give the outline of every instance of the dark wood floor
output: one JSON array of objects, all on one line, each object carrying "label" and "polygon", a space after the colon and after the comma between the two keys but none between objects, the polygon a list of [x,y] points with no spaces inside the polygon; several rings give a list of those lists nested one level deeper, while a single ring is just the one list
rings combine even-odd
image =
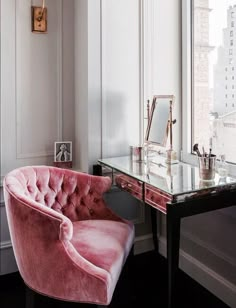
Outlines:
[{"label": "dark wood floor", "polygon": [[[125,267],[119,280],[109,308],[119,308],[128,307],[163,308],[167,307],[167,276],[166,259],[156,255],[155,251],[137,255],[133,259],[133,263]],[[180,270],[178,280],[179,282],[177,288],[179,296],[176,302],[176,308],[186,308],[204,307],[211,308],[230,308]],[[0,276],[0,308],[25,308],[25,287],[23,282],[18,273]],[[80,307],[75,303],[70,303],[53,300],[37,295],[36,298],[35,308],[58,307]],[[91,307],[91,305],[85,305],[85,307]]]}]

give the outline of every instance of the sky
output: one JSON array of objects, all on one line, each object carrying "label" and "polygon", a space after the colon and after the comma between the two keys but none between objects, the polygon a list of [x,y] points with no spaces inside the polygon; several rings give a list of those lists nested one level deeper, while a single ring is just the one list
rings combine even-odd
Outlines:
[{"label": "sky", "polygon": [[209,6],[212,10],[210,13],[210,20],[209,18],[210,26],[210,44],[213,45],[219,45],[222,41],[222,29],[226,27],[227,25],[227,10],[230,5],[236,5],[236,0],[209,0]]}]

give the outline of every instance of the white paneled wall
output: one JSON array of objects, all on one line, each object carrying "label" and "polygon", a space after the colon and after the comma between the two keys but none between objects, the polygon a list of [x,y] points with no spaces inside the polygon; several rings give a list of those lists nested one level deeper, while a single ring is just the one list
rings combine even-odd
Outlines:
[{"label": "white paneled wall", "polygon": [[141,25],[141,1],[133,0],[127,1],[123,0],[119,1],[113,0],[103,0],[102,3],[102,101],[102,151],[103,157],[119,156],[129,154],[129,145],[138,144],[140,139],[140,116],[142,97],[141,98],[143,85],[142,82],[142,54],[140,49],[142,37]]},{"label": "white paneled wall", "polygon": [[[74,141],[74,0],[65,1],[61,0],[54,0],[46,1],[48,12],[48,34],[36,34],[31,32],[31,5],[42,5],[42,0],[1,0],[1,178],[12,169],[25,165],[47,164],[52,165],[53,161],[54,141],[67,140]],[[14,261],[7,224],[1,186],[0,184],[1,200],[0,206],[1,216],[1,264],[0,273],[14,271],[16,267]]]},{"label": "white paneled wall", "polygon": [[2,106],[2,145],[4,149],[2,152],[2,176],[13,168],[21,165],[39,163],[48,163],[53,154],[53,142],[62,138],[62,80],[61,76],[62,66],[62,48],[61,44],[62,28],[62,20],[61,16],[62,8],[62,1],[51,1],[47,4],[49,12],[55,10],[55,14],[49,14],[48,29],[48,33],[39,35],[31,32],[31,1],[27,0],[17,1],[9,0],[11,1],[2,1],[2,14],[1,18],[2,28],[2,52],[1,56],[2,70],[1,98]]},{"label": "white paneled wall", "polygon": [[[181,0],[128,0],[48,0],[48,34],[32,34],[30,26],[30,0],[1,0],[1,156],[1,176],[13,168],[28,164],[51,164],[53,160],[53,142],[61,138],[74,141],[75,166],[84,171],[91,171],[91,166],[101,157],[128,154],[129,145],[141,142],[143,119],[142,100],[147,100],[147,95],[158,94],[173,94],[177,97],[174,112],[177,122],[174,132],[174,146],[177,151],[181,146]],[[186,218],[182,225],[182,247],[180,264],[183,269],[223,299],[231,303],[235,298],[235,271],[235,251],[229,238],[234,229],[235,221],[235,211],[231,209],[227,212],[219,212],[201,217]],[[4,203],[0,201],[1,229],[1,273],[14,271],[15,267],[6,221]],[[136,217],[128,210],[129,219],[136,219],[138,234],[144,235],[140,241],[150,240],[150,226],[145,220],[144,214],[133,204]],[[109,193],[108,200],[115,199],[114,206],[119,206],[118,200],[122,202],[124,208],[132,203],[123,194],[121,199],[115,191],[115,197]],[[165,219],[162,219],[161,242],[161,253],[165,254]],[[198,226],[203,222],[212,229],[208,233]],[[148,84],[143,85],[143,71],[148,79]],[[143,28],[143,18],[145,18],[145,28]],[[143,16],[141,8],[145,8]],[[34,2],[40,4],[40,0]]]},{"label": "white paneled wall", "polygon": [[112,0],[95,0],[91,1],[83,0],[77,0],[75,4],[75,78],[76,82],[75,93],[75,106],[77,115],[84,114],[76,123],[76,149],[79,154],[78,159],[78,164],[85,172],[92,163],[96,163],[98,157],[104,157],[118,155],[123,155],[129,153],[129,145],[140,143],[140,125],[142,125],[141,113],[142,91],[142,61],[140,49],[142,36],[141,25],[141,1],[133,0],[128,1],[122,0],[118,1]]}]

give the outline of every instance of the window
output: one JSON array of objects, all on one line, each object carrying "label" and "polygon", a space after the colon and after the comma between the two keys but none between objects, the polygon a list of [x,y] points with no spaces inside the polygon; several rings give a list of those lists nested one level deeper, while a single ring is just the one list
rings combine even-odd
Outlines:
[{"label": "window", "polygon": [[[186,18],[182,21],[187,25],[187,30],[183,28],[183,85],[184,89],[183,104],[183,128],[182,137],[183,143],[182,160],[189,162],[195,162],[195,157],[192,148],[195,143],[198,143],[200,147],[204,146],[205,150],[211,147],[213,152],[217,155],[225,154],[227,161],[236,163],[236,146],[232,142],[236,137],[236,112],[234,108],[236,101],[236,94],[228,93],[222,89],[236,88],[233,84],[235,79],[231,72],[235,70],[231,65],[236,62],[236,56],[231,47],[235,44],[233,39],[228,40],[229,34],[232,38],[234,34],[230,27],[234,27],[234,22],[230,19],[236,17],[231,12],[236,4],[236,0],[206,1],[201,1],[201,6],[197,0],[183,0],[183,16]],[[204,62],[199,56],[200,52],[205,52]],[[230,127],[223,126],[225,122],[230,122]],[[222,18],[217,18],[217,14],[220,10]],[[205,11],[204,20],[201,17],[201,12]],[[199,32],[204,33],[204,41],[201,37]],[[235,168],[232,172],[236,172],[236,166],[230,168]],[[227,63],[229,63],[231,68],[227,68]],[[202,67],[200,72],[197,68]],[[201,74],[204,70],[205,74]]]},{"label": "window", "polygon": [[233,10],[231,13],[231,18],[234,18],[235,14],[235,12]]}]

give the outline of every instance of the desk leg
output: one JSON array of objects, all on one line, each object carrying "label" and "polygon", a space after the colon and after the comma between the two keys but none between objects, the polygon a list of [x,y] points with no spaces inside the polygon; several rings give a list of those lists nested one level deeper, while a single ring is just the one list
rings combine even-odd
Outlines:
[{"label": "desk leg", "polygon": [[159,252],[159,247],[157,233],[158,229],[157,231],[157,210],[152,207],[150,207],[151,213],[151,220],[152,232],[154,248],[157,253]]},{"label": "desk leg", "polygon": [[168,308],[178,307],[176,301],[177,285],[177,275],[179,263],[179,256],[180,234],[180,218],[175,215],[174,215],[173,211],[169,208],[167,212],[167,247],[167,251],[168,273]]}]

